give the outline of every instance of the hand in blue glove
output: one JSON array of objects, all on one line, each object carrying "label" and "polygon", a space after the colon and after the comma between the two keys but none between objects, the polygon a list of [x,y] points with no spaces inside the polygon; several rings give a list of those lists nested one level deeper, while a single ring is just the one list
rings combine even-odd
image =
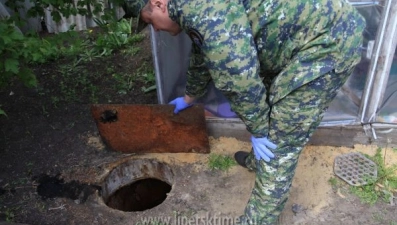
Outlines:
[{"label": "hand in blue glove", "polygon": [[256,138],[253,136],[251,136],[251,139],[252,145],[256,159],[258,160],[262,159],[269,163],[270,159],[274,158],[275,156],[271,150],[269,149],[273,149],[274,150],[277,146],[266,138],[267,137],[260,138]]},{"label": "hand in blue glove", "polygon": [[179,97],[175,99],[168,103],[171,104],[175,105],[174,113],[176,114],[185,109],[193,105],[194,104],[189,104],[184,101],[184,97]]}]

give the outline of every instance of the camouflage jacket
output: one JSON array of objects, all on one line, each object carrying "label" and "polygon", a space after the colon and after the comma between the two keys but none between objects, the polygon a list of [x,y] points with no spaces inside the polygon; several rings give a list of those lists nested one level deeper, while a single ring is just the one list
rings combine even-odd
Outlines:
[{"label": "camouflage jacket", "polygon": [[362,32],[365,22],[358,12],[349,4],[343,0],[169,0],[168,7],[170,18],[177,22],[190,37],[193,43],[190,67],[188,71],[188,79],[185,93],[190,96],[199,97],[205,93],[208,82],[212,79],[215,85],[229,100],[233,109],[247,126],[247,130],[257,137],[267,136],[268,117],[269,107],[297,88],[332,70],[339,72],[348,70],[361,59],[357,51],[361,44]]}]

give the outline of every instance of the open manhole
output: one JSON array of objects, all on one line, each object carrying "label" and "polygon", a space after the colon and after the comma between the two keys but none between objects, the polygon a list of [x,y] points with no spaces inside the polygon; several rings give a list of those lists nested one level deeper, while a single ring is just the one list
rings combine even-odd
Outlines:
[{"label": "open manhole", "polygon": [[127,212],[138,211],[142,211],[153,208],[161,204],[166,199],[169,192],[171,191],[173,182],[173,174],[171,169],[166,164],[150,159],[135,159],[121,164],[110,172],[102,186],[102,196],[105,204],[111,208]]}]

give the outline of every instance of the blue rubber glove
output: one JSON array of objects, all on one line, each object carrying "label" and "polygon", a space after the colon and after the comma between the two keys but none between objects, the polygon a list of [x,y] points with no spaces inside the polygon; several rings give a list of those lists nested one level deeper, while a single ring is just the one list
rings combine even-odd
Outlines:
[{"label": "blue rubber glove", "polygon": [[258,160],[262,159],[268,162],[273,158],[276,157],[270,149],[276,149],[277,145],[276,145],[270,141],[265,137],[261,138],[256,138],[253,136],[251,136],[251,139],[252,145],[256,159]]},{"label": "blue rubber glove", "polygon": [[176,114],[185,109],[193,105],[194,104],[188,104],[184,101],[184,97],[179,97],[175,99],[168,103],[171,104],[175,105],[174,113]]}]

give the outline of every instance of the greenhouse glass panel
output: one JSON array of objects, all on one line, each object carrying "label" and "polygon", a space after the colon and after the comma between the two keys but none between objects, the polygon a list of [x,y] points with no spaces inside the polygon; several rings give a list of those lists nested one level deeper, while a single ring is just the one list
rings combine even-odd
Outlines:
[{"label": "greenhouse glass panel", "polygon": [[397,49],[394,55],[392,66],[390,70],[390,73],[388,81],[383,99],[382,103],[379,107],[377,116],[376,121],[379,122],[389,123],[393,123],[397,124]]},{"label": "greenhouse glass panel", "polygon": [[362,58],[360,62],[356,67],[349,79],[341,89],[324,116],[322,125],[331,124],[350,124],[359,123],[358,115],[360,107],[362,103],[362,95],[365,88],[371,57],[371,53],[376,37],[379,23],[381,19],[382,8],[376,1],[350,1],[365,19],[366,21],[366,28],[363,34],[364,40],[362,50]]}]

